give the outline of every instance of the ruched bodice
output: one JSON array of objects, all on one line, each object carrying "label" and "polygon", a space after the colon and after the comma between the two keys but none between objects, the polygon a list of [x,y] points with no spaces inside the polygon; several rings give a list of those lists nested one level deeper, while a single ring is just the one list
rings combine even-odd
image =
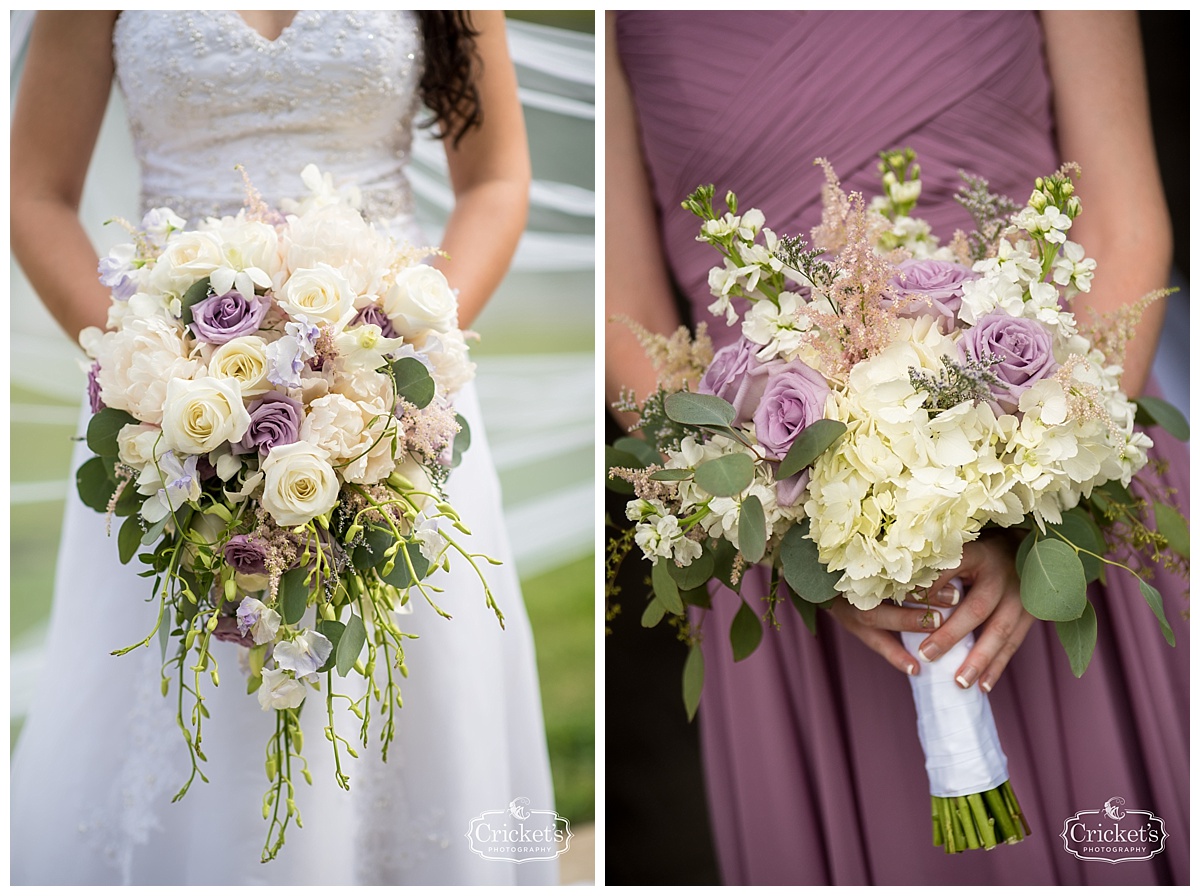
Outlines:
[{"label": "ruched bodice", "polygon": [[114,57],[117,78],[125,99],[141,175],[143,208],[167,205],[186,218],[237,211],[245,195],[235,165],[244,165],[256,188],[270,201],[305,193],[298,174],[309,162],[334,175],[336,181],[353,181],[362,189],[364,215],[376,219],[394,218],[411,210],[411,194],[404,172],[411,144],[413,120],[419,108],[417,89],[422,65],[420,34],[414,13],[406,11],[300,11],[274,42],[263,37],[234,11],[138,11],[121,12],[114,29]]}]

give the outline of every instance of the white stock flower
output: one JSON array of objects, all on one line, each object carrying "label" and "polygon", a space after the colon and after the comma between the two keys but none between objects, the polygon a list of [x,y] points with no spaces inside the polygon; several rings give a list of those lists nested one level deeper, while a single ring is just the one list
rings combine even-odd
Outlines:
[{"label": "white stock flower", "polygon": [[291,527],[306,524],[314,518],[331,510],[337,502],[339,485],[336,472],[329,462],[326,451],[302,440],[291,444],[275,446],[262,462],[261,469],[264,474],[262,504],[280,526]]},{"label": "white stock flower", "polygon": [[192,380],[173,380],[167,385],[162,424],[165,443],[172,449],[187,454],[206,454],[223,444],[240,440],[251,422],[242,399],[238,382],[234,379],[205,376]]},{"label": "white stock flower", "polygon": [[397,272],[394,283],[384,296],[382,306],[397,333],[413,341],[430,330],[443,333],[455,328],[457,320],[457,298],[441,271],[422,263]]},{"label": "white stock flower", "polygon": [[221,378],[231,378],[238,382],[241,393],[244,397],[254,397],[273,390],[273,385],[268,379],[269,364],[267,352],[268,345],[261,337],[249,335],[236,338],[212,350],[208,362],[208,375]]},{"label": "white stock flower", "polygon": [[313,267],[295,269],[276,293],[276,303],[291,316],[312,323],[319,321],[334,324],[344,325],[354,313],[354,294],[349,283],[339,270],[323,262],[317,262]]},{"label": "white stock flower", "polygon": [[762,347],[756,354],[760,361],[768,361],[779,356],[791,360],[801,347],[804,335],[812,326],[810,318],[804,312],[804,303],[798,295],[784,291],[779,297],[779,306],[768,300],[755,302],[742,322],[742,331],[746,338]]},{"label": "white stock flower", "polygon": [[1029,205],[1014,217],[1013,222],[1016,226],[1032,235],[1039,235],[1048,242],[1062,244],[1066,240],[1065,233],[1072,225],[1072,219],[1055,206],[1047,205],[1041,213]]},{"label": "white stock flower", "polygon": [[262,672],[262,681],[257,692],[260,705],[264,711],[296,708],[304,701],[307,692],[304,684],[291,676],[286,671],[265,669]]},{"label": "white stock flower", "polygon": [[201,362],[190,357],[182,332],[177,325],[161,317],[131,318],[120,330],[107,332],[98,336],[93,332],[82,338],[90,355],[101,364],[98,379],[105,406],[127,411],[143,422],[161,423],[168,384],[180,380],[186,381],[202,370]]},{"label": "white stock flower", "polygon": [[1052,277],[1055,283],[1068,288],[1066,297],[1071,298],[1073,291],[1089,292],[1096,267],[1095,260],[1084,255],[1084,248],[1079,244],[1068,240],[1064,243],[1060,254],[1054,263]]}]

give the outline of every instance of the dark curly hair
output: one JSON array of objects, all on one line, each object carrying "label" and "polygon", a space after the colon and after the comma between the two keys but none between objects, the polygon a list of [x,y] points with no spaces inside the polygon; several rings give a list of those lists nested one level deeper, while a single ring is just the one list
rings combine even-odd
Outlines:
[{"label": "dark curly hair", "polygon": [[465,134],[482,123],[483,116],[477,84],[481,63],[475,44],[479,31],[472,26],[469,11],[419,11],[417,15],[421,30],[424,58],[424,69],[420,85],[421,98],[432,114],[421,126],[434,128],[434,134],[439,138],[451,137],[456,147]]}]

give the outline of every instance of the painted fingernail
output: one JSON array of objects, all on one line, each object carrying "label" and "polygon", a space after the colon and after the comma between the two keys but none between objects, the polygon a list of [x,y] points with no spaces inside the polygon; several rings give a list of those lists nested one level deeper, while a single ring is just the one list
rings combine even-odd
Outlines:
[{"label": "painted fingernail", "polygon": [[979,685],[982,690],[986,693],[990,693],[992,689],[992,683],[986,679],[981,680]]},{"label": "painted fingernail", "polygon": [[935,644],[927,644],[921,646],[918,651],[918,655],[924,662],[928,663],[934,661],[941,653],[941,649]]},{"label": "painted fingernail", "polygon": [[961,596],[959,590],[951,584],[946,584],[938,593],[939,599],[955,607],[959,601]]},{"label": "painted fingernail", "polygon": [[918,667],[912,664],[908,664],[906,667],[907,675],[914,676],[918,674]]},{"label": "painted fingernail", "polygon": [[939,627],[943,619],[940,614],[932,611],[928,611],[922,616],[921,624],[922,628],[931,630]]},{"label": "painted fingernail", "polygon": [[976,670],[970,666],[964,666],[960,673],[955,679],[959,686],[965,689],[969,688],[974,681],[978,674]]}]

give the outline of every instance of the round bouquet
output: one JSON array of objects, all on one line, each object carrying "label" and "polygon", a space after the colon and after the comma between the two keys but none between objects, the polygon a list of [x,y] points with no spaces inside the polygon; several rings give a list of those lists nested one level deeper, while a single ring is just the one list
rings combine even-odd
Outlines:
[{"label": "round bouquet", "polygon": [[444,496],[446,478],[470,442],[465,420],[454,411],[453,396],[474,374],[457,320],[457,299],[439,270],[421,262],[432,250],[404,246],[367,224],[354,206],[353,190],[334,192],[331,179],[310,165],[301,176],[313,195],[271,209],[247,183],[247,204],[237,215],[187,224],[166,208],[153,209],[100,264],[101,281],[113,291],[107,330],[85,329],[79,340],[90,357],[88,445],[96,455],[77,471],[78,490],[87,505],[121,521],[116,540],[122,563],[138,557],[153,578],[158,616],[145,640],[116,654],[160,639],[164,653],[163,692],[175,678],[179,701],[178,723],[191,754],[193,772],[178,795],[202,777],[205,678],[219,684],[213,639],[237,642],[249,672],[248,691],[278,720],[267,748],[265,814],[270,822],[263,860],[275,856],[295,808],[293,775],[310,776],[301,758],[299,713],[306,701],[322,700],[339,785],[349,787],[340,760],[355,749],[334,727],[335,698],[361,719],[363,744],[373,715],[382,715],[383,757],[392,738],[405,668],[401,615],[415,595],[446,617],[426,576],[456,556],[479,572],[486,601],[501,619],[479,565],[490,560],[459,541],[468,530]]}]

